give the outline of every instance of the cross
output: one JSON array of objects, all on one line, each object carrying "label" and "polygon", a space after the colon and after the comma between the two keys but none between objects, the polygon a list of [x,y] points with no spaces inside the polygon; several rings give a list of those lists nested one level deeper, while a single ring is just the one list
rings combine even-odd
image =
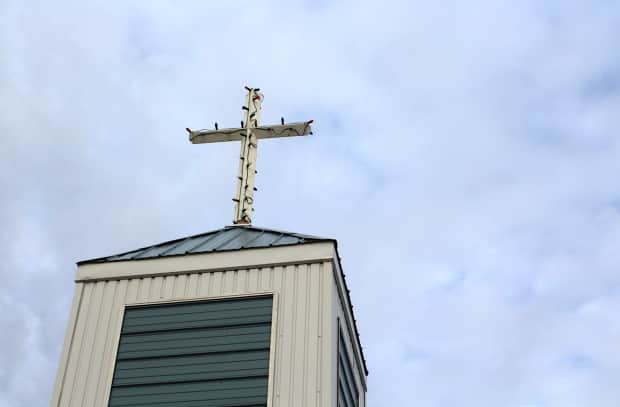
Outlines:
[{"label": "cross", "polygon": [[302,122],[297,122],[285,124],[282,117],[280,125],[272,125],[260,126],[259,121],[262,104],[264,97],[259,88],[250,88],[246,86],[247,93],[246,104],[242,108],[244,113],[240,128],[233,128],[219,129],[215,122],[215,130],[193,130],[186,128],[191,143],[196,144],[232,141],[241,141],[241,147],[237,181],[236,196],[232,199],[235,203],[234,217],[233,224],[251,224],[254,200],[256,168],[257,144],[259,139],[312,135],[311,126],[313,120]]}]

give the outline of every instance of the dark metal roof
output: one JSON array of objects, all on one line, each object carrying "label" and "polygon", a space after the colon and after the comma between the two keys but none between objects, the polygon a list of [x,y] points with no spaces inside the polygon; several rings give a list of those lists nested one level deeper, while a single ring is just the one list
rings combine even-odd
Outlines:
[{"label": "dark metal roof", "polygon": [[162,243],[115,255],[80,261],[78,265],[84,264],[146,259],[193,254],[199,254],[213,252],[231,251],[235,250],[284,246],[327,241],[335,242],[335,240],[313,236],[250,226],[229,226],[225,228]]}]

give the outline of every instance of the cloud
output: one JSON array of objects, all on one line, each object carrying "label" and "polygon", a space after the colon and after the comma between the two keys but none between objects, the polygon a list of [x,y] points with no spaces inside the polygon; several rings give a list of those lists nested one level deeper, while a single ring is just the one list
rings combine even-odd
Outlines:
[{"label": "cloud", "polygon": [[410,2],[392,0],[380,3],[343,1],[250,3],[94,2],[86,4],[7,1],[0,6],[0,153],[0,249],[2,256],[0,298],[3,353],[0,377],[0,406],[36,406],[48,403],[71,298],[74,262],[229,225],[238,145],[193,146],[187,143],[183,128],[235,125],[240,119],[244,84],[260,86],[265,91],[264,121],[316,119],[315,134],[310,138],[266,141],[260,145],[256,224],[338,238],[369,365],[369,405],[472,406],[614,406],[620,397],[614,378],[620,374],[620,359],[615,356],[620,333],[619,302],[620,185],[619,132],[620,6],[610,1]]}]

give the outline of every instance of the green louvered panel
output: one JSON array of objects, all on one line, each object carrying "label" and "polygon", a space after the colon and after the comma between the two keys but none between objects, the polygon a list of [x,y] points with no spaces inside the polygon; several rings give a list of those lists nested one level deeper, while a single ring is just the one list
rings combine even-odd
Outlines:
[{"label": "green louvered panel", "polygon": [[341,332],[339,332],[338,357],[338,392],[338,407],[354,407],[358,406],[359,393],[355,382],[349,356]]},{"label": "green louvered panel", "polygon": [[207,407],[266,406],[272,307],[272,297],[249,298],[128,308],[125,313],[118,350],[109,407],[144,407],[154,405],[158,407]]}]

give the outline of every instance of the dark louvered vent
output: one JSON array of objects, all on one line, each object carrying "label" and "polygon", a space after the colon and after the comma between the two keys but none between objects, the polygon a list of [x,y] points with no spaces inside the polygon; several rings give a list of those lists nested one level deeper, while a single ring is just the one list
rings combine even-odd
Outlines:
[{"label": "dark louvered vent", "polygon": [[359,392],[355,383],[353,370],[351,366],[350,359],[343,338],[342,333],[339,328],[338,359],[338,371],[337,375],[338,379],[338,385],[337,389],[338,397],[338,407],[358,407]]},{"label": "dark louvered vent", "polygon": [[136,407],[140,406],[179,407],[266,406],[272,305],[272,297],[255,297],[255,298],[134,307],[128,308],[125,313],[121,334],[110,399],[109,407]]}]

